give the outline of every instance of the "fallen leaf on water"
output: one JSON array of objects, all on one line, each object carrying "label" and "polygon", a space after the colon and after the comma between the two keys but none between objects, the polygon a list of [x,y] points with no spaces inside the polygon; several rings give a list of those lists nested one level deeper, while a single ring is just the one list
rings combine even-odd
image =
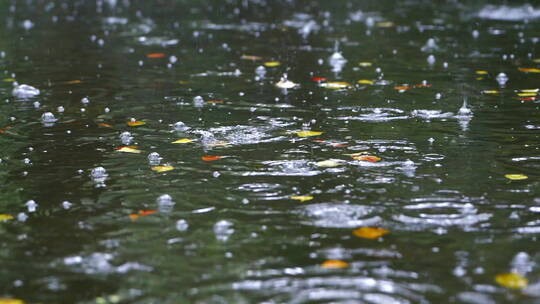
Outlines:
[{"label": "fallen leaf on water", "polygon": [[23,300],[11,298],[0,298],[0,304],[25,304],[25,302]]},{"label": "fallen leaf on water", "polygon": [[161,58],[166,56],[166,54],[164,53],[150,53],[145,56],[148,58]]},{"label": "fallen leaf on water", "polygon": [[362,227],[353,231],[353,234],[358,237],[368,239],[376,239],[385,235],[389,233],[389,230],[383,228],[375,227]]},{"label": "fallen leaf on water", "polygon": [[376,23],[377,27],[382,28],[389,28],[394,26],[394,23],[390,21],[381,21]]},{"label": "fallen leaf on water", "polygon": [[503,273],[495,276],[495,281],[500,285],[507,288],[516,289],[522,289],[528,286],[528,281],[526,278],[521,275],[517,273]]},{"label": "fallen leaf on water", "polygon": [[209,100],[205,101],[208,103],[215,104],[222,104],[225,102],[222,100],[216,100],[212,99],[214,100]]},{"label": "fallen leaf on water", "polygon": [[176,169],[172,166],[168,165],[163,165],[165,166],[152,166],[151,169],[156,172],[160,173],[170,171]]},{"label": "fallen leaf on water", "polygon": [[278,61],[270,61],[266,62],[263,62],[264,66],[269,67],[276,67],[281,65],[282,64]]},{"label": "fallen leaf on water", "polygon": [[3,81],[6,82],[14,82],[17,80],[13,78],[4,78]]},{"label": "fallen leaf on water", "polygon": [[478,70],[474,72],[478,75],[487,75],[488,73],[488,71],[482,70]]},{"label": "fallen leaf on water", "polygon": [[523,180],[528,179],[528,176],[523,174],[507,174],[504,176],[508,179],[513,180]]},{"label": "fallen leaf on water", "polygon": [[519,90],[523,93],[535,93],[539,92],[540,89],[536,88],[537,89],[525,89]]},{"label": "fallen leaf on water", "polygon": [[395,86],[394,89],[398,91],[403,92],[410,89],[410,86],[404,85],[400,86]]},{"label": "fallen leaf on water", "polygon": [[138,154],[142,152],[143,151],[139,150],[137,146],[124,146],[114,149],[119,152],[129,153],[133,153]]},{"label": "fallen leaf on water", "polygon": [[349,88],[353,86],[351,84],[347,82],[338,81],[336,82],[332,82],[320,83],[319,86],[320,87],[328,89],[332,89],[336,90]]},{"label": "fallen leaf on water", "polygon": [[64,82],[66,84],[78,84],[83,82],[80,80],[72,80]]},{"label": "fallen leaf on water", "polygon": [[353,159],[359,161],[363,161],[374,162],[372,163],[377,162],[381,160],[381,158],[376,156],[370,155],[358,155],[356,156],[352,156]]},{"label": "fallen leaf on water", "polygon": [[313,199],[313,196],[299,196],[293,195],[295,196],[291,196],[291,199],[301,201],[299,202],[303,202],[308,201]]},{"label": "fallen leaf on water", "polygon": [[530,97],[535,96],[538,94],[535,92],[525,92],[521,93],[518,93],[518,96],[523,97]]},{"label": "fallen leaf on water", "polygon": [[139,210],[138,213],[132,214],[129,215],[130,219],[134,221],[141,217],[146,216],[157,213],[159,211],[155,210]]},{"label": "fallen leaf on water", "polygon": [[100,127],[111,128],[113,128],[113,126],[109,124],[105,123],[101,122],[103,123],[100,123],[96,124]]},{"label": "fallen leaf on water", "polygon": [[343,163],[338,161],[330,160],[326,160],[324,161],[320,161],[315,163],[316,166],[326,168],[330,168],[339,166],[343,165]]},{"label": "fallen leaf on water", "polygon": [[483,94],[498,94],[501,92],[497,90],[484,90],[480,92]]},{"label": "fallen leaf on water", "polygon": [[425,83],[419,83],[421,84],[416,84],[412,86],[415,88],[428,88],[432,86],[431,84]]},{"label": "fallen leaf on water", "polygon": [[540,69],[536,68],[520,68],[522,67],[518,68],[520,70],[518,71],[529,73],[540,73]]},{"label": "fallen leaf on water", "polygon": [[186,138],[182,138],[184,139],[179,139],[171,143],[176,144],[181,144],[194,142],[194,140]]},{"label": "fallen leaf on water", "polygon": [[177,82],[180,83],[178,84],[185,85],[190,83],[190,82],[185,80],[181,80]]},{"label": "fallen leaf on water", "polygon": [[341,260],[325,260],[321,265],[322,268],[331,269],[339,269],[348,268],[349,266],[350,265],[346,262]]},{"label": "fallen leaf on water", "polygon": [[540,63],[540,58],[536,58],[538,59],[533,59],[533,62],[538,63]]},{"label": "fallen leaf on water", "polygon": [[374,81],[366,79],[360,79],[362,80],[358,80],[357,83],[361,84],[372,85],[374,84]]},{"label": "fallen leaf on water", "polygon": [[205,155],[207,156],[203,156],[200,158],[204,161],[209,162],[218,160],[223,158],[223,156],[217,156]]},{"label": "fallen leaf on water", "polygon": [[296,132],[296,135],[300,137],[305,137],[318,136],[324,133],[320,131],[298,131],[300,132]]},{"label": "fallen leaf on water", "polygon": [[534,101],[536,100],[536,96],[532,96],[530,97],[521,97],[520,100],[523,101]]},{"label": "fallen leaf on water", "polygon": [[312,77],[311,79],[312,81],[320,83],[321,82],[327,81],[327,78],[323,77]]},{"label": "fallen leaf on water", "polygon": [[7,220],[12,220],[13,218],[13,216],[8,214],[0,214],[0,222],[9,221]]},{"label": "fallen leaf on water", "polygon": [[252,55],[243,55],[242,54],[241,59],[246,60],[253,60],[251,61],[261,60],[262,58],[263,57]]},{"label": "fallen leaf on water", "polygon": [[142,121],[130,121],[126,123],[128,124],[127,125],[131,127],[142,126],[140,125],[145,125],[146,123]]},{"label": "fallen leaf on water", "polygon": [[372,66],[372,63],[370,62],[359,62],[358,65],[362,67],[368,67]]},{"label": "fallen leaf on water", "polygon": [[12,126],[5,126],[7,127],[0,128],[0,134],[2,134],[6,132],[8,130],[12,128]]}]

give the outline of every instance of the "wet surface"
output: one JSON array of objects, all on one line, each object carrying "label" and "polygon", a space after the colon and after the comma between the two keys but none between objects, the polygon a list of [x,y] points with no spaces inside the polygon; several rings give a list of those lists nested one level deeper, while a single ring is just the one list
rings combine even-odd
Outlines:
[{"label": "wet surface", "polygon": [[[254,1],[58,1],[7,1],[0,3],[0,205],[0,298],[19,298],[28,303],[535,303],[540,302],[540,256],[537,239],[540,229],[538,110],[540,9],[523,3],[496,4],[485,1],[454,1],[444,4],[427,1],[390,2]],[[497,282],[497,275],[513,272],[529,281],[515,290]],[[381,227],[390,233],[370,239],[352,234],[359,227]],[[327,260],[343,261],[329,269]]]}]

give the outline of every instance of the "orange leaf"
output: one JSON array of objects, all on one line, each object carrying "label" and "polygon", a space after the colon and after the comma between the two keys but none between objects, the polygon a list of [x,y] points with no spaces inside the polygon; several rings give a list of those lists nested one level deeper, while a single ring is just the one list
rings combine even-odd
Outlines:
[{"label": "orange leaf", "polygon": [[147,124],[145,122],[141,121],[130,121],[126,123],[128,124],[127,125],[131,127],[139,126]]},{"label": "orange leaf", "polygon": [[130,214],[129,216],[132,221],[133,221],[137,220],[140,216],[137,214]]},{"label": "orange leaf", "polygon": [[371,239],[376,239],[385,235],[389,233],[389,230],[383,228],[373,227],[362,227],[353,231],[353,234],[358,237],[362,238]]},{"label": "orange leaf", "polygon": [[252,60],[254,61],[263,59],[261,58],[263,57],[252,55],[243,55],[242,54],[241,59],[246,60]]},{"label": "orange leaf", "polygon": [[209,100],[205,102],[208,102],[206,103],[218,104],[222,104],[225,102],[222,100]]},{"label": "orange leaf", "polygon": [[428,88],[432,86],[431,84],[421,83],[420,84],[416,84],[412,87],[417,88]]},{"label": "orange leaf", "polygon": [[8,130],[12,128],[12,126],[7,126],[3,128],[0,128],[0,134],[2,134],[6,132]]},{"label": "orange leaf", "polygon": [[536,68],[524,68],[520,67],[519,70],[519,71],[529,73],[540,73],[540,69]]},{"label": "orange leaf", "polygon": [[119,152],[132,153],[138,154],[142,152],[143,151],[139,150],[137,146],[120,146],[122,147],[118,147],[114,149]]},{"label": "orange leaf", "polygon": [[82,82],[81,80],[73,80],[69,81],[66,81],[65,84],[78,84]]},{"label": "orange leaf", "polygon": [[109,124],[105,123],[99,123],[97,124],[99,127],[112,128],[113,128],[113,126]]},{"label": "orange leaf", "polygon": [[207,156],[203,156],[200,158],[204,161],[209,162],[218,160],[223,158],[223,156],[217,156],[205,155]]},{"label": "orange leaf", "polygon": [[394,89],[400,91],[405,91],[410,89],[410,86],[395,86]]},{"label": "orange leaf", "polygon": [[372,163],[380,161],[381,159],[380,157],[369,155],[359,155],[351,157],[355,160],[362,161],[374,162]]},{"label": "orange leaf", "polygon": [[347,262],[340,260],[325,260],[321,265],[321,267],[328,269],[340,269],[349,267],[349,265]]},{"label": "orange leaf", "polygon": [[166,56],[166,54],[164,53],[150,53],[145,56],[148,58],[161,58]]},{"label": "orange leaf", "polygon": [[155,210],[139,210],[138,214],[141,216],[145,216],[157,213],[159,211]]}]

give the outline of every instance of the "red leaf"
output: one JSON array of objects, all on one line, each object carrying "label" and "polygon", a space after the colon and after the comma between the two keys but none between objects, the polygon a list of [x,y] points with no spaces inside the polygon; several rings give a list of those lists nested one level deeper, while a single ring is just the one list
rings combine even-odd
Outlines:
[{"label": "red leaf", "polygon": [[318,83],[327,81],[327,78],[323,77],[312,77],[311,80]]},{"label": "red leaf", "polygon": [[208,156],[203,156],[200,158],[204,161],[209,162],[218,160],[224,157],[222,156],[214,156],[206,155]]},{"label": "red leaf", "polygon": [[161,58],[166,56],[166,54],[164,53],[150,53],[145,56],[148,58]]}]

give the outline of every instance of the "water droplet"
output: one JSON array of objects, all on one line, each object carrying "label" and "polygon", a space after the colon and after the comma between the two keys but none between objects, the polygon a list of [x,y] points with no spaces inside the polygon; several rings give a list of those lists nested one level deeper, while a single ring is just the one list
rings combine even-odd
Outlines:
[{"label": "water droplet", "polygon": [[190,129],[184,122],[178,121],[173,125],[175,130],[181,132],[182,132],[186,131]]},{"label": "water droplet", "polygon": [[162,159],[158,153],[156,152],[151,152],[147,157],[150,165],[159,165]]},{"label": "water droplet", "polygon": [[433,65],[436,61],[436,59],[434,55],[429,55],[427,59],[428,64]]},{"label": "water droplet", "polygon": [[213,230],[215,234],[217,239],[221,241],[227,241],[230,236],[234,233],[233,224],[232,222],[225,220],[220,220],[214,225]]},{"label": "water droplet", "polygon": [[189,225],[187,221],[183,219],[181,219],[176,222],[176,229],[179,231],[186,231],[189,227]]},{"label": "water droplet", "polygon": [[508,76],[504,73],[500,72],[496,77],[496,80],[501,87],[504,87],[508,80],[509,80]]},{"label": "water droplet", "polygon": [[21,222],[25,222],[28,218],[28,216],[24,213],[22,212],[17,215],[17,220]]},{"label": "water droplet", "polygon": [[41,118],[42,122],[46,124],[50,124],[56,122],[57,120],[54,115],[54,114],[50,112],[46,112],[42,114]]},{"label": "water droplet", "polygon": [[62,201],[62,207],[65,209],[70,209],[70,208],[72,205],[73,204],[68,201],[64,201],[63,203]]},{"label": "water droplet", "polygon": [[22,85],[17,85],[13,88],[12,93],[13,96],[17,98],[24,99],[31,98],[39,95],[40,94],[40,90],[34,87],[24,84],[20,84]]},{"label": "water droplet", "polygon": [[38,206],[38,205],[34,200],[30,200],[26,202],[25,205],[27,208],[28,212],[33,213],[31,212],[35,212]]},{"label": "water droplet", "polygon": [[86,97],[85,97],[81,99],[81,103],[86,104],[87,104],[91,101]]}]

